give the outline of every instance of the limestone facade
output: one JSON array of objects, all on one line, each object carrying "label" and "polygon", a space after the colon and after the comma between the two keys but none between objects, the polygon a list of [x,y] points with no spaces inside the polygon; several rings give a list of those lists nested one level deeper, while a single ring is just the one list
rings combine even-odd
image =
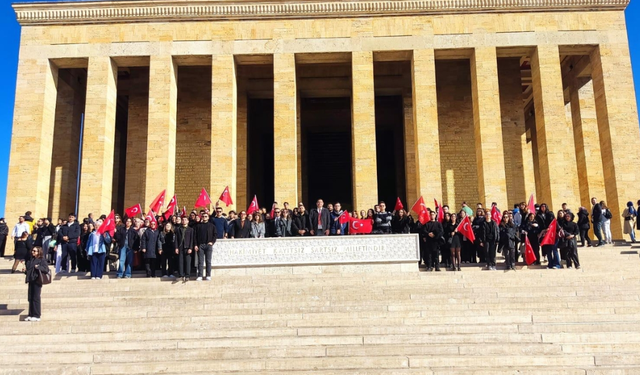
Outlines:
[{"label": "limestone facade", "polygon": [[[640,149],[626,146],[640,140],[624,14],[625,0],[506,2],[498,5],[472,1],[395,1],[274,3],[156,0],[144,2],[38,3],[13,5],[22,29],[6,210],[9,225],[28,209],[37,217],[66,214],[78,202],[79,214],[106,213],[114,207],[114,153],[120,146],[128,149],[123,205],[148,204],[162,188],[189,208],[203,186],[214,199],[228,185],[237,209],[244,209],[252,197],[247,166],[253,149],[249,137],[252,98],[273,99],[273,196],[278,202],[303,200],[302,126],[301,99],[317,96],[348,96],[351,101],[351,167],[354,210],[368,209],[380,198],[378,194],[375,104],[377,95],[401,95],[403,104],[399,124],[403,129],[405,180],[405,207],[422,195],[429,202],[435,198],[459,209],[461,202],[496,202],[503,210],[533,194],[556,211],[563,202],[574,208],[589,206],[590,195],[606,201],[613,213],[613,238],[623,238],[620,216],[624,203],[638,199],[640,176],[634,165],[640,158]],[[128,96],[128,127],[125,147],[115,137],[116,112],[123,110],[119,96]],[[380,60],[404,65],[397,81],[381,79],[373,65]],[[311,64],[328,73],[315,79],[298,75],[301,64]],[[86,82],[67,83],[60,79],[86,70]],[[128,89],[120,87],[119,78],[127,71],[132,76]],[[240,70],[249,67],[263,76],[242,76]],[[67,133],[82,122],[82,137]],[[79,193],[75,196],[78,164],[80,171]],[[566,121],[568,103],[571,121]],[[74,156],[81,145],[81,157]]]}]

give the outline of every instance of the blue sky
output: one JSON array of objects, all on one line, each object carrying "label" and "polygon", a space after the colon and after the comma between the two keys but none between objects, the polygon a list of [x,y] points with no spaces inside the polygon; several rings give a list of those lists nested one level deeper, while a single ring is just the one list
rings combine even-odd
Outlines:
[{"label": "blue sky", "polygon": [[[3,40],[4,58],[0,59],[0,104],[0,216],[4,216],[7,177],[8,169],[14,100],[19,44],[20,27],[15,19],[15,15],[8,0],[0,0],[0,29]],[[640,23],[636,21],[640,18],[640,0],[632,0],[626,11],[627,26],[633,67],[636,92],[636,100],[640,99]]]}]

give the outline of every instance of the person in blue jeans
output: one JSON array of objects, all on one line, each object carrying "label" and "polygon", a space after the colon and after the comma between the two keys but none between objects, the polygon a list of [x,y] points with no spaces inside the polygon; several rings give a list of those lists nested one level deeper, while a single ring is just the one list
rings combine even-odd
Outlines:
[{"label": "person in blue jeans", "polygon": [[122,277],[130,278],[131,276],[134,253],[136,246],[139,246],[140,241],[137,230],[135,229],[131,218],[126,218],[124,226],[121,226],[117,229],[114,237],[120,249],[119,260],[119,266],[117,274],[117,278],[124,278]]}]

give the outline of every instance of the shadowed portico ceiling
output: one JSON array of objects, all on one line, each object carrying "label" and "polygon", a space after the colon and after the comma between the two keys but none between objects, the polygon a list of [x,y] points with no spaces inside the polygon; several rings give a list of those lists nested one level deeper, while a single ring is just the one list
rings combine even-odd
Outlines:
[{"label": "shadowed portico ceiling", "polygon": [[419,15],[463,13],[561,11],[576,10],[582,11],[595,10],[624,10],[629,0],[414,0],[342,1],[311,1],[307,0],[289,1],[240,0],[232,1],[200,0],[150,0],[136,1],[127,1],[84,1],[44,3],[17,3],[13,5],[18,21],[23,25],[116,23],[120,22],[187,21],[200,21],[242,19],[324,18],[353,17],[368,17],[398,15]]}]

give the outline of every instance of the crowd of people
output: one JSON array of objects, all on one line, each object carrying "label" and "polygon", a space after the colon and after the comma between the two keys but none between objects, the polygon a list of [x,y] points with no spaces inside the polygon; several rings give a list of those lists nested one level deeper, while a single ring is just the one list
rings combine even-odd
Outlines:
[{"label": "crowd of people", "polygon": [[[208,209],[164,217],[160,215],[144,218],[115,215],[115,230],[102,233],[98,231],[106,215],[95,219],[91,213],[79,223],[74,213],[54,224],[49,218],[34,220],[29,212],[20,218],[9,235],[15,246],[13,272],[17,272],[19,266],[31,258],[32,249],[39,249],[47,263],[55,266],[56,273],[91,272],[91,279],[101,279],[108,263],[117,268],[117,278],[130,278],[133,269],[145,269],[147,277],[163,277],[189,279],[194,270],[197,281],[210,280],[213,245],[219,239],[338,235],[354,234],[348,222],[340,219],[346,215],[339,202],[325,206],[320,198],[313,209],[307,210],[302,202],[292,208],[286,201],[281,208],[275,202],[270,212],[265,207],[249,214],[245,211],[224,213],[222,207],[217,205],[211,214]],[[372,234],[417,233],[420,239],[420,267],[440,272],[442,266],[459,272],[462,264],[484,264],[487,269],[496,270],[496,253],[503,253],[505,270],[513,270],[524,253],[526,236],[535,254],[535,265],[546,263],[548,268],[560,268],[563,260],[567,268],[580,267],[578,252],[578,240],[582,246],[600,246],[612,243],[610,227],[611,212],[603,201],[593,198],[591,210],[580,206],[576,217],[566,203],[554,214],[546,204],[535,205],[535,213],[524,202],[495,215],[495,203],[488,209],[478,202],[475,211],[464,202],[457,213],[445,205],[439,208],[442,212],[427,209],[419,221],[403,209],[388,211],[384,201],[367,211],[347,213],[350,218],[370,222]],[[638,211],[630,201],[623,212],[624,230],[635,243],[636,218],[640,205],[638,200]],[[539,244],[556,218],[557,241],[553,244]],[[475,237],[472,241],[461,233],[459,225],[468,217]],[[9,230],[4,219],[0,219],[0,237]],[[597,241],[593,243],[588,233],[592,225]],[[4,243],[0,243],[0,249],[4,254]]]}]

